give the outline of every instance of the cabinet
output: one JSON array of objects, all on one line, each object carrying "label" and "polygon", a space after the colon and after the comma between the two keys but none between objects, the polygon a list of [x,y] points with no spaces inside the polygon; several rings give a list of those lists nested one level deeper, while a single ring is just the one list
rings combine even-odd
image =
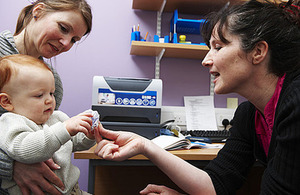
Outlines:
[{"label": "cabinet", "polygon": [[[161,30],[161,16],[163,12],[173,12],[177,8],[179,13],[200,15],[204,15],[212,11],[218,10],[224,6],[228,1],[231,3],[235,3],[242,0],[133,0],[132,7],[133,9],[137,9],[151,11],[157,11],[157,30],[156,34],[160,36]],[[195,59],[203,59],[209,50],[207,46],[200,45],[196,45],[167,43],[147,42],[139,41],[132,41],[131,46],[130,54],[133,55],[148,56],[152,56],[156,57],[155,72],[155,78],[159,78],[160,66],[160,61],[162,57],[184,58]]]}]

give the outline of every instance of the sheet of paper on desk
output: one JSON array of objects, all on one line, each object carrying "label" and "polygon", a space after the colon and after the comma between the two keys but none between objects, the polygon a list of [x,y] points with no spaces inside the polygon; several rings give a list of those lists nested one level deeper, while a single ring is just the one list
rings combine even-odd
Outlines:
[{"label": "sheet of paper on desk", "polygon": [[187,130],[217,130],[217,126],[215,114],[214,101],[214,97],[212,96],[184,96],[184,100],[186,115],[186,120]]}]

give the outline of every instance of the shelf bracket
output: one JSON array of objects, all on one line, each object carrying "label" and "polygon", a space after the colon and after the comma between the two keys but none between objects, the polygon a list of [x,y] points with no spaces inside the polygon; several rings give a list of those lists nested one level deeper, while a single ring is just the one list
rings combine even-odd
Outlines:
[{"label": "shelf bracket", "polygon": [[161,18],[163,11],[165,7],[166,1],[168,0],[163,0],[161,7],[159,11],[157,11],[157,29],[156,33],[160,38],[161,36]]},{"label": "shelf bracket", "polygon": [[164,47],[160,52],[158,56],[156,56],[155,72],[155,79],[159,79],[160,77],[160,62],[165,52],[165,51]]},{"label": "shelf bracket", "polygon": [[214,96],[214,83],[213,82],[215,78],[213,75],[210,75],[210,96]]}]

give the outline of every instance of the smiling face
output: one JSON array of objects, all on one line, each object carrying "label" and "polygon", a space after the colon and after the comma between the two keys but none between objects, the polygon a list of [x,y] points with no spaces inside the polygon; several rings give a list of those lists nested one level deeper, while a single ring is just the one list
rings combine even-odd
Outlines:
[{"label": "smiling face", "polygon": [[224,31],[224,35],[229,42],[225,43],[220,40],[216,32],[216,26],[210,40],[210,50],[202,62],[202,65],[209,68],[210,73],[215,77],[214,81],[215,86],[214,91],[217,94],[238,93],[245,88],[251,79],[251,75],[253,71],[253,66],[247,58],[247,54],[241,49],[239,37],[235,35],[232,35]]},{"label": "smiling face", "polygon": [[53,75],[52,71],[37,67],[33,67],[23,66],[18,68],[16,75],[12,76],[10,82],[2,89],[9,94],[12,106],[12,112],[18,114],[25,116],[33,121],[38,124],[42,124],[46,122],[49,118],[53,112],[55,107],[55,99],[53,95],[55,88],[55,84]]},{"label": "smiling face", "polygon": [[45,12],[41,14],[40,9],[36,9],[33,13],[37,18],[33,18],[30,24],[27,28],[28,44],[26,45],[26,49],[29,55],[38,57],[41,56],[46,58],[50,58],[64,52],[70,50],[74,43],[82,38],[87,31],[87,27],[83,17],[80,12],[71,10],[69,11],[49,12]]}]

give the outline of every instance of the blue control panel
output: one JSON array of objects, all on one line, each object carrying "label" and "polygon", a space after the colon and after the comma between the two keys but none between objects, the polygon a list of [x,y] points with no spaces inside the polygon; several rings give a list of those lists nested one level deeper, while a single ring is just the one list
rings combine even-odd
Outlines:
[{"label": "blue control panel", "polygon": [[135,93],[129,92],[114,92],[109,89],[102,88],[98,88],[98,104],[118,105],[129,106],[144,106],[155,107],[157,103],[157,93],[156,91],[136,92]]}]

